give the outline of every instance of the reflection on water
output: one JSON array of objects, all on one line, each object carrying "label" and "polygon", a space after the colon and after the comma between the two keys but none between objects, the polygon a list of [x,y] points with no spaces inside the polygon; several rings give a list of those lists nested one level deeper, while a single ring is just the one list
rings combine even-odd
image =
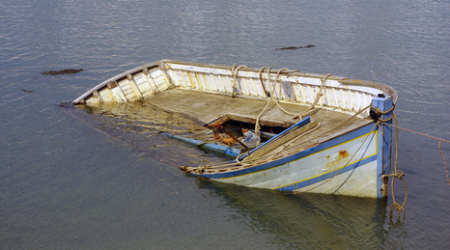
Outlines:
[{"label": "reflection on water", "polygon": [[375,248],[381,243],[384,236],[384,222],[386,215],[386,202],[381,200],[331,195],[305,194],[287,194],[259,189],[251,189],[243,187],[205,181],[199,181],[199,187],[213,190],[216,195],[225,199],[229,205],[252,219],[249,227],[259,229],[276,235],[275,241],[287,247],[306,247],[325,246],[337,249],[360,249],[364,247]]}]

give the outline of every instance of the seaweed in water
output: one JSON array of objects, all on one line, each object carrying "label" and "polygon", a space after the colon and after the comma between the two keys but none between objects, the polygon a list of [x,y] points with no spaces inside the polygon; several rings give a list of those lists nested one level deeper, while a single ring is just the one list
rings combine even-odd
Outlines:
[{"label": "seaweed in water", "polygon": [[294,50],[304,48],[308,48],[315,47],[315,45],[310,45],[312,44],[305,46],[301,46],[295,47],[297,46],[284,47],[280,48],[276,48],[276,50]]},{"label": "seaweed in water", "polygon": [[68,74],[75,74],[83,70],[84,69],[62,69],[64,70],[55,71],[51,71],[41,72],[42,75],[51,75]]}]

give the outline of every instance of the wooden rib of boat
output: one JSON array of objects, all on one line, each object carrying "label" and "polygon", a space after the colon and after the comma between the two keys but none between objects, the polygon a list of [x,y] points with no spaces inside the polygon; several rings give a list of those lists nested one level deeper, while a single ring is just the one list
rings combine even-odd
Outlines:
[{"label": "wooden rib of boat", "polygon": [[[99,84],[73,101],[73,104],[96,107],[113,103],[148,102],[164,109],[184,114],[202,123],[211,131],[209,139],[200,140],[187,136],[167,135],[174,138],[235,157],[234,161],[212,166],[192,166],[182,168],[189,174],[216,181],[252,187],[294,192],[309,192],[379,198],[387,197],[387,177],[382,176],[390,170],[392,128],[386,125],[390,120],[397,97],[396,90],[384,84],[329,75],[311,74],[298,71],[248,68],[244,66],[227,66],[193,63],[170,60],[162,60],[133,69],[113,77]],[[241,142],[239,131],[231,126],[248,129],[255,129],[262,139],[260,145],[252,148]]]}]

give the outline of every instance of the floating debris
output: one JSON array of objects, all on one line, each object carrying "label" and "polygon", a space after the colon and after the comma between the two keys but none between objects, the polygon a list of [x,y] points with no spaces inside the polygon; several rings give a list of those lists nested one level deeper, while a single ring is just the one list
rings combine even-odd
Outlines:
[{"label": "floating debris", "polygon": [[308,48],[315,47],[315,45],[310,45],[312,44],[305,46],[301,46],[295,47],[297,46],[284,47],[280,48],[276,48],[276,50],[294,50],[304,48]]},{"label": "floating debris", "polygon": [[68,74],[75,74],[79,72],[83,71],[83,69],[62,69],[64,70],[55,71],[51,71],[41,72],[42,75],[51,75]]},{"label": "floating debris", "polygon": [[21,91],[28,93],[31,93],[35,91],[31,90],[21,89]]}]

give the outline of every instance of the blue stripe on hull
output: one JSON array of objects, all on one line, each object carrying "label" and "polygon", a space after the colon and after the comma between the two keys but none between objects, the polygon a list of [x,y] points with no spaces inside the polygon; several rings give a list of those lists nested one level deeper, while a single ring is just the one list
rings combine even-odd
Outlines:
[{"label": "blue stripe on hull", "polygon": [[325,174],[314,178],[303,181],[290,185],[275,189],[275,190],[282,191],[292,191],[300,188],[305,187],[310,185],[330,178],[336,175],[337,174],[342,174],[348,171],[350,171],[358,167],[366,164],[376,160],[377,156],[375,155],[373,156],[372,156],[345,167]]},{"label": "blue stripe on hull", "polygon": [[364,127],[346,134],[334,139],[323,143],[314,147],[312,147],[298,153],[288,156],[284,158],[263,164],[253,167],[235,171],[231,172],[208,174],[206,173],[202,174],[203,178],[218,179],[222,179],[236,177],[251,174],[262,171],[277,167],[285,164],[313,154],[336,146],[371,132],[373,127],[373,123],[372,123]]}]

